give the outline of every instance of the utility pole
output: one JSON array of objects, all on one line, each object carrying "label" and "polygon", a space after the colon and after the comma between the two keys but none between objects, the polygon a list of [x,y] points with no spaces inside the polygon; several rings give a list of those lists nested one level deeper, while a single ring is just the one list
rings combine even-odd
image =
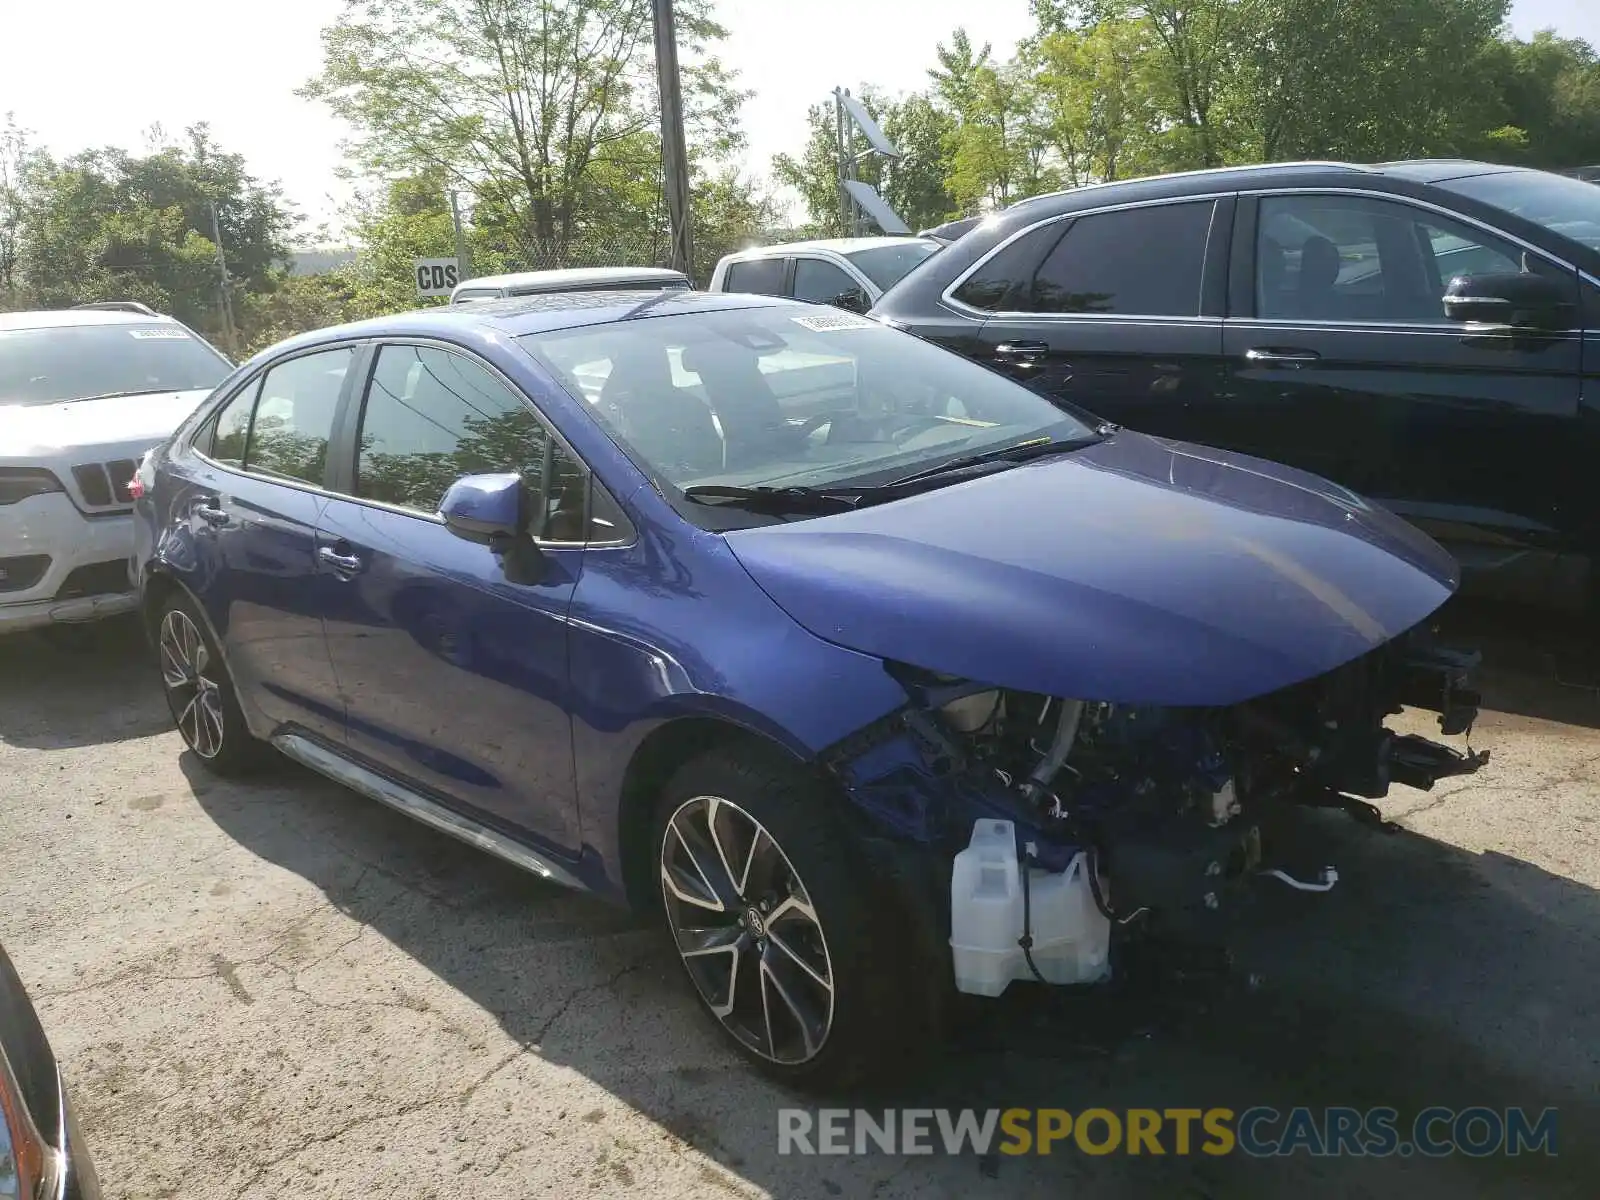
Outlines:
[{"label": "utility pole", "polygon": [[850,176],[848,163],[850,146],[847,139],[852,136],[847,123],[842,89],[837,86],[834,90],[836,126],[837,190],[839,203],[840,235],[847,236],[854,234],[854,207],[845,183]]},{"label": "utility pole", "polygon": [[694,268],[690,200],[689,166],[686,152],[673,5],[673,0],[653,0],[655,46],[661,109],[662,161],[669,225],[669,265],[692,276]]},{"label": "utility pole", "polygon": [[455,248],[459,274],[458,282],[463,282],[472,277],[471,272],[470,252],[461,219],[458,202],[458,192],[452,188],[448,194],[454,234]]},{"label": "utility pole", "polygon": [[229,353],[236,358],[238,353],[237,339],[232,309],[228,275],[216,202],[213,197],[210,201],[210,212],[213,229],[213,236],[217,252],[219,302]]}]

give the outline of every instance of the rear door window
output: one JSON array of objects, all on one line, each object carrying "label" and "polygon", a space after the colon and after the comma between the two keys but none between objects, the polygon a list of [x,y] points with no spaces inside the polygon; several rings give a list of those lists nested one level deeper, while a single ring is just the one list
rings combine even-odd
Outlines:
[{"label": "rear door window", "polygon": [[1045,313],[1095,313],[1158,316],[1196,316],[1200,314],[1202,274],[1214,201],[1210,200],[1149,206],[1091,214],[1074,219],[1038,270],[1022,311]]},{"label": "rear door window", "polygon": [[820,259],[801,257],[796,259],[792,294],[795,299],[816,303],[831,303],[843,294],[860,291],[860,285],[838,266]]},{"label": "rear door window", "polygon": [[1023,233],[979,265],[953,293],[954,299],[972,308],[988,312],[1016,311],[1027,302],[1037,269],[1067,228],[1063,221],[1053,221]]},{"label": "rear door window", "polygon": [[785,258],[780,257],[747,260],[731,264],[727,275],[726,290],[732,292],[741,292],[776,296],[784,293]]}]

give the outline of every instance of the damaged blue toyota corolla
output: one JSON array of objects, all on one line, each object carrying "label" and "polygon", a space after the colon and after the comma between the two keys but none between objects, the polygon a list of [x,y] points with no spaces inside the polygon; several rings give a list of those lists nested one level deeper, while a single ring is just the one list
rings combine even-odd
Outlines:
[{"label": "damaged blue toyota corolla", "polygon": [[138,471],[136,576],[172,712],[191,753],[220,773],[258,765],[268,747],[521,867],[659,913],[705,1008],[748,1057],[790,1081],[834,1085],[893,1064],[936,1033],[945,997],[998,994],[1015,980],[1084,985],[1109,978],[1119,930],[1226,910],[1231,887],[1270,869],[1301,882],[1275,853],[1274,828],[1299,806],[1336,804],[1371,815],[1361,798],[1475,769],[1480,759],[1383,726],[1405,704],[1437,710],[1445,735],[1465,733],[1477,710],[1466,656],[1432,644],[1420,627],[1457,585],[1452,560],[1413,528],[1328,482],[1249,458],[1118,431],[928,343],[849,314],[762,297],[685,292],[572,294],[413,314],[306,334],[248,362]]}]

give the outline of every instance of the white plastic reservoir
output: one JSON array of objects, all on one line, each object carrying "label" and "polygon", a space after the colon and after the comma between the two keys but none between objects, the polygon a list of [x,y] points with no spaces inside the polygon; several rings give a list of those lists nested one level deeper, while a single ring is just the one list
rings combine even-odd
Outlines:
[{"label": "white plastic reservoir", "polygon": [[[987,819],[975,822],[969,846],[955,856],[952,883],[952,946],[956,984],[962,992],[998,997],[1013,980],[1033,978],[1020,944],[1024,929],[1023,869],[1018,859],[1013,822]],[[1083,984],[1107,977],[1110,923],[1097,907],[1089,885],[1087,855],[1078,853],[1063,872],[1053,873],[1034,868],[1028,870],[1033,961],[1046,981],[1053,984]]]}]

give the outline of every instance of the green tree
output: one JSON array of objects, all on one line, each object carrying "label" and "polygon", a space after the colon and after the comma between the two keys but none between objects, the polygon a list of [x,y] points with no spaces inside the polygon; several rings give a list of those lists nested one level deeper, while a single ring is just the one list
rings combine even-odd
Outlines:
[{"label": "green tree", "polygon": [[1045,34],[1024,49],[1024,60],[1036,76],[1037,129],[1052,151],[1063,182],[1071,187],[1138,174],[1158,168],[1162,118],[1154,78],[1160,68],[1155,59],[1155,41],[1148,23],[1135,19],[1107,18],[1081,30],[1063,27]]},{"label": "green tree", "polygon": [[18,299],[18,262],[25,202],[24,177],[32,156],[28,133],[17,125],[13,114],[6,113],[4,126],[0,130],[0,305],[11,306]]},{"label": "green tree", "polygon": [[1546,29],[1527,41],[1497,40],[1485,51],[1479,76],[1497,81],[1500,124],[1484,133],[1480,153],[1541,167],[1563,168],[1600,162],[1600,58],[1593,47],[1580,39],[1565,39]]},{"label": "green tree", "polygon": [[[1498,107],[1494,65],[1496,34],[1506,12],[1506,0],[1261,0],[1257,38],[1236,79],[1244,132],[1236,153],[1245,159],[1338,158],[1365,161],[1467,153],[1483,146],[1486,132],[1507,122]],[[1359,46],[1351,44],[1351,29],[1364,31]]]},{"label": "green tree", "polygon": [[[493,224],[539,266],[568,260],[574,247],[595,239],[616,242],[619,221],[659,211],[644,182],[654,177],[653,197],[659,197],[659,146],[650,0],[348,0],[337,22],[324,31],[324,69],[301,93],[324,101],[357,130],[353,148],[359,166],[385,175],[429,173],[469,190],[493,217]],[[681,0],[677,11],[689,139],[701,160],[723,158],[743,142],[735,116],[743,95],[709,49],[726,34],[710,17],[710,0]]]},{"label": "green tree", "polygon": [[[902,156],[896,160],[868,154],[857,159],[856,177],[874,187],[913,230],[937,223],[955,210],[955,201],[944,184],[950,168],[945,155],[945,140],[953,131],[955,119],[920,92],[893,99],[865,85],[853,93]],[[819,236],[839,236],[846,232],[841,221],[837,161],[837,127],[833,103],[813,105],[808,111],[809,137],[800,155],[777,154],[772,163],[773,178],[800,194],[813,227],[811,232]]]},{"label": "green tree", "polygon": [[956,213],[957,203],[946,183],[951,168],[944,150],[955,129],[954,119],[922,93],[913,92],[887,106],[882,116],[881,127],[902,157],[885,163],[880,190],[890,205],[914,230],[938,224]]},{"label": "green tree", "polygon": [[936,95],[955,121],[943,140],[948,161],[947,186],[961,212],[1003,207],[1012,201],[1044,190],[1054,182],[1045,167],[1045,147],[1030,117],[1034,85],[1024,63],[994,64],[990,44],[976,49],[964,29],[956,29],[949,43],[937,46],[938,66],[928,71]]},{"label": "green tree", "polygon": [[730,169],[697,179],[691,198],[695,259],[695,277],[702,285],[708,282],[717,260],[760,240],[777,220],[776,207],[770,198]]},{"label": "green tree", "polygon": [[184,144],[158,142],[148,154],[134,155],[118,148],[91,149],[59,162],[42,152],[27,155],[17,189],[21,194],[14,267],[17,290],[32,304],[51,306],[106,299],[138,299],[216,334],[221,328],[217,247],[213,239],[213,204],[235,292],[245,294],[272,289],[288,256],[286,238],[296,219],[276,185],[261,183],[248,173],[241,156],[220,151],[203,124],[188,130]]}]

